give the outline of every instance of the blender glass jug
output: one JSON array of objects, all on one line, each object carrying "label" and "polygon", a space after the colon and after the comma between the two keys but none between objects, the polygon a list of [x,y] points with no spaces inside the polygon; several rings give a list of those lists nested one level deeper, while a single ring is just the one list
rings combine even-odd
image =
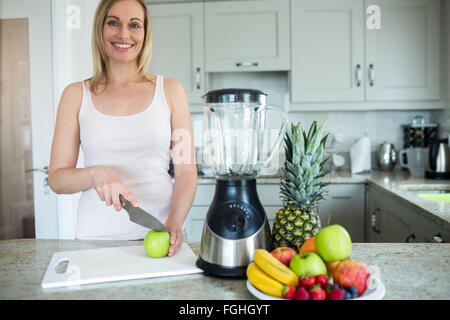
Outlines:
[{"label": "blender glass jug", "polygon": [[[217,179],[255,179],[260,168],[266,166],[277,151],[286,131],[287,121],[287,114],[282,108],[275,106],[270,106],[266,104],[267,95],[259,90],[245,89],[222,89],[208,92],[203,98],[204,108],[204,117],[206,132],[206,142],[209,153],[209,162]],[[275,141],[269,150],[264,150],[264,134],[271,134],[274,130],[268,131],[267,124],[270,111],[276,111],[281,117],[281,122],[275,134]],[[262,159],[263,151],[268,151],[267,159]]]}]

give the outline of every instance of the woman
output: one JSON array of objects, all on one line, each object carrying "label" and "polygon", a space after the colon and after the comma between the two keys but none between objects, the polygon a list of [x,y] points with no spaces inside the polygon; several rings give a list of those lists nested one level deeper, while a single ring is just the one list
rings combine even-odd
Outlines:
[{"label": "woman", "polygon": [[[82,191],[77,214],[77,239],[97,239],[134,240],[143,239],[148,230],[130,221],[125,211],[121,211],[120,195],[124,196],[135,206],[139,206],[152,214],[165,224],[170,233],[170,246],[168,255],[172,256],[181,247],[183,224],[192,204],[196,189],[197,177],[194,155],[193,137],[188,102],[182,85],[176,80],[146,73],[151,54],[151,37],[150,16],[143,0],[101,0],[94,17],[93,38],[94,76],[88,80],[71,84],[65,88],[59,104],[52,147],[49,175],[49,184],[53,191],[59,194],[70,194]],[[85,168],[76,168],[80,144],[85,160]],[[174,186],[168,173],[171,156],[174,164]]]}]

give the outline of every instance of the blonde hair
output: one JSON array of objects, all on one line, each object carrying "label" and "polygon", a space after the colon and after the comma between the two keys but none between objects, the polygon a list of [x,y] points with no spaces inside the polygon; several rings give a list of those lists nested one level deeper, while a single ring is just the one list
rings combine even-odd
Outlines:
[{"label": "blonde hair", "polygon": [[[101,0],[96,10],[93,23],[92,44],[94,74],[89,80],[89,89],[96,95],[98,87],[103,81],[107,84],[108,83],[106,66],[107,58],[103,40],[103,29],[107,14],[110,9],[118,0]],[[138,78],[152,82],[154,82],[147,78],[145,74],[150,62],[152,51],[152,38],[150,14],[144,0],[135,0],[140,3],[144,11],[144,25],[145,35],[142,48],[137,58],[138,74]]]}]

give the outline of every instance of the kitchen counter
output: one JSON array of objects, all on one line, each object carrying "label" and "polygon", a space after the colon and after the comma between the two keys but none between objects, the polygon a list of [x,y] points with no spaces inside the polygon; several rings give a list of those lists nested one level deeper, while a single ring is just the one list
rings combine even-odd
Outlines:
[{"label": "kitchen counter", "polygon": [[[341,171],[333,172],[325,177],[324,182],[335,184],[350,184],[354,183],[371,184],[375,185],[384,191],[389,192],[406,203],[419,209],[424,216],[431,219],[448,230],[450,230],[450,202],[437,202],[426,200],[418,196],[419,191],[408,190],[409,187],[418,190],[424,190],[442,187],[450,191],[450,180],[434,180],[411,176],[408,171],[398,170],[388,172],[378,171],[362,174],[352,174],[348,171]],[[280,184],[280,177],[261,177],[257,179],[257,184]],[[198,184],[214,184],[216,179],[203,177],[199,176]]]},{"label": "kitchen counter", "polygon": [[[87,300],[106,299],[124,299],[215,300],[256,299],[246,290],[246,280],[207,277],[201,274],[123,281],[49,289],[42,289],[40,285],[53,253],[63,251],[137,245],[139,241],[99,241],[22,239],[0,241],[0,300],[9,299],[83,299]],[[386,288],[385,299],[450,299],[450,281],[448,277],[450,262],[450,244],[424,243],[417,244],[395,243],[353,243],[352,259],[364,261],[369,267],[376,266],[380,269],[380,277]],[[199,251],[199,243],[189,243],[190,246],[197,255]]]}]

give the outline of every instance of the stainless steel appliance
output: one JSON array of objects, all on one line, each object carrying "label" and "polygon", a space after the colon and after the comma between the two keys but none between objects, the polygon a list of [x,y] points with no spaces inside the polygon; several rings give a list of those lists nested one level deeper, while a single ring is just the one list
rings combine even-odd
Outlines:
[{"label": "stainless steel appliance", "polygon": [[[206,138],[210,163],[216,179],[216,187],[214,197],[206,215],[202,233],[200,253],[197,266],[204,270],[205,274],[233,277],[245,277],[247,265],[253,260],[254,249],[263,248],[270,250],[270,227],[264,210],[258,197],[256,186],[256,178],[261,167],[265,167],[277,151],[286,131],[287,123],[287,114],[282,108],[274,106],[268,106],[266,102],[267,95],[259,90],[233,88],[210,91],[203,97]],[[273,146],[268,150],[266,159],[263,159],[264,151],[264,133],[267,133],[268,123],[274,117],[268,117],[269,111],[276,111],[280,116],[277,124],[278,130]]]},{"label": "stainless steel appliance", "polygon": [[425,177],[431,179],[450,179],[450,150],[448,137],[444,139],[437,139],[430,145],[429,152],[428,160],[425,172]]},{"label": "stainless steel appliance", "polygon": [[384,142],[379,146],[378,155],[378,168],[383,171],[389,171],[393,170],[397,161],[397,153],[393,144],[392,143]]}]

